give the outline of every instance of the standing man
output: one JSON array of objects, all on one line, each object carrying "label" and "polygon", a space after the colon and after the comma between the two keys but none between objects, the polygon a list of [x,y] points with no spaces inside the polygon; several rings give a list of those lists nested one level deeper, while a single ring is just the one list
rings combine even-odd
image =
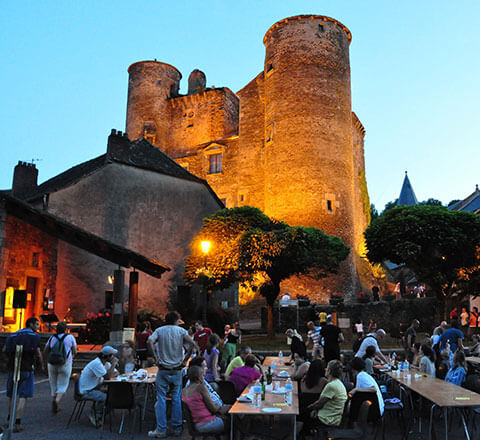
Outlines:
[{"label": "standing man", "polygon": [[477,307],[473,307],[471,311],[470,310],[469,321],[469,334],[470,338],[474,334],[476,334],[477,324],[479,316],[478,309]]},{"label": "standing man", "polygon": [[326,325],[321,329],[320,334],[324,340],[324,355],[326,364],[332,360],[340,359],[340,343],[344,341],[344,337],[343,334],[339,328],[333,324],[333,319],[331,315],[328,315],[327,318]]},{"label": "standing man", "polygon": [[384,364],[389,364],[387,359],[380,350],[378,342],[382,340],[385,337],[386,333],[383,329],[379,329],[374,333],[369,333],[363,340],[361,344],[359,349],[355,355],[355,357],[362,358],[365,354],[368,346],[375,346],[375,356],[380,362]]},{"label": "standing man", "polygon": [[[39,346],[40,337],[37,333],[39,326],[38,318],[32,317],[26,320],[25,328],[20,330],[8,337],[4,349],[8,356],[7,398],[10,397],[8,420],[12,417],[15,417],[15,422],[13,432],[20,432],[24,430],[21,421],[26,403],[26,399],[33,397],[34,387],[34,365],[35,357],[38,359],[42,370],[44,369],[43,360]],[[15,416],[11,414],[12,406],[13,384],[13,380],[16,346],[21,344],[23,347],[20,369],[20,377],[18,385],[18,399]]]},{"label": "standing man", "polygon": [[314,360],[323,357],[323,348],[320,341],[320,335],[321,327],[314,324],[312,320],[307,323],[308,332],[307,333],[307,340],[306,345],[308,346],[311,341],[312,345],[312,360]]},{"label": "standing man", "polygon": [[405,352],[406,358],[410,364],[413,362],[414,354],[414,347],[416,340],[416,331],[418,328],[420,323],[418,319],[414,319],[409,327],[406,331],[404,336],[405,340]]},{"label": "standing man", "polygon": [[194,325],[195,327],[196,332],[194,334],[193,339],[198,345],[200,349],[199,355],[203,355],[207,345],[209,337],[212,333],[211,329],[207,327],[204,327],[202,321],[196,321]]},{"label": "standing man", "polygon": [[[152,438],[167,438],[167,431],[166,397],[170,388],[172,397],[171,430],[170,435],[177,436],[181,435],[183,422],[181,406],[182,376],[182,370],[185,366],[194,348],[198,348],[196,344],[189,335],[187,331],[179,326],[181,319],[177,312],[169,312],[165,317],[166,326],[157,328],[149,338],[147,342],[150,349],[154,354],[158,369],[156,380],[156,384],[157,400],[155,406],[155,412],[157,424],[156,429],[148,432],[148,436]],[[154,343],[158,344],[158,351],[154,349]],[[183,352],[185,346],[185,356]]]}]

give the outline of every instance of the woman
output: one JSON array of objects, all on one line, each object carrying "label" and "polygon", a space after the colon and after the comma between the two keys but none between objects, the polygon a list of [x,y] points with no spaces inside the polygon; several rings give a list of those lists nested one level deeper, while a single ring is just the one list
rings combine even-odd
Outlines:
[{"label": "woman", "polygon": [[147,321],[138,325],[138,332],[136,332],[136,352],[141,363],[142,368],[146,365],[148,356],[147,340],[152,333],[149,329],[151,324]]},{"label": "woman", "polygon": [[300,384],[300,390],[301,394],[317,394],[321,393],[323,389],[328,382],[325,376],[325,363],[321,360],[313,360],[305,376],[301,379]]},{"label": "woman", "polygon": [[219,350],[217,349],[220,339],[217,334],[211,334],[209,337],[206,349],[203,354],[207,364],[207,370],[205,374],[205,380],[208,382],[212,382],[220,380],[219,373],[218,363],[219,355]]},{"label": "woman", "polygon": [[412,366],[419,368],[420,363],[423,356],[420,351],[421,344],[419,343],[415,343],[413,347],[413,357]]},{"label": "woman", "polygon": [[228,365],[232,359],[236,356],[237,344],[241,344],[241,335],[240,326],[238,322],[233,324],[233,328],[229,330],[229,332],[225,335],[224,344],[223,356],[225,361],[225,365]]},{"label": "woman", "polygon": [[445,381],[462,387],[463,382],[465,381],[466,375],[465,355],[463,351],[457,350],[454,355],[453,360],[453,366],[448,372],[445,378]]},{"label": "woman", "polygon": [[435,371],[436,373],[435,364],[435,356],[433,351],[431,347],[426,344],[422,344],[420,348],[420,352],[422,356],[419,366],[420,372],[435,377]]},{"label": "woman", "polygon": [[295,380],[299,381],[304,377],[308,370],[310,365],[310,362],[308,361],[298,353],[294,353],[294,367],[293,372],[291,376],[292,379]]},{"label": "woman", "polygon": [[[55,415],[59,410],[59,405],[60,401],[68,387],[72,369],[72,361],[77,353],[77,345],[74,336],[66,333],[67,325],[65,322],[58,322],[56,329],[56,334],[49,338],[44,350],[44,359],[48,361],[48,374],[52,398],[52,411]],[[62,356],[65,359],[62,361]]]},{"label": "woman", "polygon": [[224,420],[218,415],[222,413],[222,406],[214,403],[207,388],[204,384],[204,377],[203,368],[199,366],[193,366],[188,369],[187,376],[191,383],[182,390],[182,401],[187,405],[191,412],[194,425],[197,431],[201,433],[216,434],[220,434],[227,430]]},{"label": "woman", "polygon": [[291,355],[291,361],[295,360],[294,359],[294,354],[297,353],[306,360],[307,352],[306,346],[302,339],[301,335],[294,329],[287,329],[285,333],[287,337],[287,344],[290,345]]},{"label": "woman", "polygon": [[246,356],[244,362],[244,366],[238,367],[233,370],[230,374],[228,380],[234,384],[236,395],[239,396],[248,385],[259,378],[260,378],[262,372],[256,369],[257,366],[261,371],[261,367],[257,364],[257,360],[255,356],[251,354]]},{"label": "woman", "polygon": [[376,349],[374,345],[368,345],[366,349],[365,354],[362,358],[365,362],[365,370],[368,374],[373,375],[374,373],[374,367],[373,369],[374,362],[376,355]]}]

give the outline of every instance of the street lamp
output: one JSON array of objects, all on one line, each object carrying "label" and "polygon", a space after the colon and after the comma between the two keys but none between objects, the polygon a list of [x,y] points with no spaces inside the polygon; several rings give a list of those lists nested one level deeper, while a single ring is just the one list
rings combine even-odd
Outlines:
[{"label": "street lamp", "polygon": [[204,269],[205,273],[204,290],[204,305],[202,314],[202,318],[203,324],[206,324],[207,318],[207,304],[208,300],[207,283],[207,257],[209,252],[211,248],[211,242],[207,240],[204,240],[200,242],[202,252],[204,255]]}]

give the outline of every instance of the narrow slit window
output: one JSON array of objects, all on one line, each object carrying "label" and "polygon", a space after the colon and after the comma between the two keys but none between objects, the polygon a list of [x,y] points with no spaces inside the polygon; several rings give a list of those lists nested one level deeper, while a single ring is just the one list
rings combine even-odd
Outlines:
[{"label": "narrow slit window", "polygon": [[333,212],[332,202],[331,200],[327,200],[327,209],[329,212]]}]

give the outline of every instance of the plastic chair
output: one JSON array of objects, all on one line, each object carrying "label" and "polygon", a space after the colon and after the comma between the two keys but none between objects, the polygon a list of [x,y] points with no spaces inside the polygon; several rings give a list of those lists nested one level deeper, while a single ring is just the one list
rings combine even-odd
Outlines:
[{"label": "plastic chair", "polygon": [[96,402],[92,399],[86,398],[82,396],[79,391],[79,382],[80,376],[77,374],[73,374],[72,376],[74,383],[74,398],[75,404],[72,412],[67,424],[67,427],[70,427],[71,421],[75,419],[78,422],[81,416],[86,403],[86,402],[90,401],[91,402]]},{"label": "plastic chair", "polygon": [[126,410],[130,411],[134,409],[134,414],[131,433],[133,434],[135,426],[137,410],[140,412],[139,423],[139,432],[141,432],[141,418],[142,408],[141,403],[136,403],[132,384],[124,382],[119,382],[117,383],[109,383],[108,386],[107,397],[104,409],[103,419],[105,419],[106,412],[109,411],[110,417],[110,432],[112,429],[112,410],[117,409],[122,409],[122,417],[119,429],[119,435],[122,432]]},{"label": "plastic chair", "polygon": [[190,409],[186,403],[182,402],[182,408],[183,416],[186,422],[188,431],[190,435],[192,440],[195,440],[197,436],[203,439],[214,436],[218,440],[222,439],[220,434],[201,433],[197,431],[193,422],[193,418]]},{"label": "plastic chair", "polygon": [[372,406],[372,402],[368,400],[364,400],[361,405],[358,414],[358,418],[353,429],[345,429],[333,428],[328,430],[328,437],[334,440],[362,439],[365,439],[367,435],[369,413]]},{"label": "plastic chair", "polygon": [[214,383],[216,383],[216,385],[217,391],[222,400],[225,404],[234,404],[236,400],[236,395],[235,388],[232,382],[226,381],[219,381]]}]

